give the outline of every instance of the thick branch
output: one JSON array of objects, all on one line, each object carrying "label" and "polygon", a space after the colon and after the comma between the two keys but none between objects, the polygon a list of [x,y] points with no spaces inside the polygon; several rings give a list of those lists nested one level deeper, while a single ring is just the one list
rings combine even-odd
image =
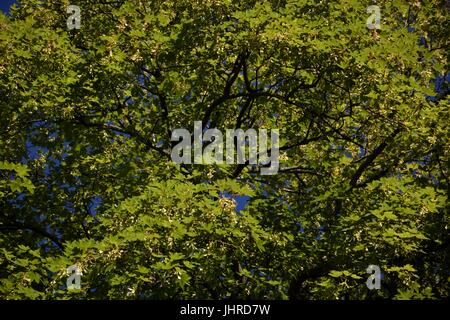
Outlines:
[{"label": "thick branch", "polygon": [[351,188],[356,186],[359,179],[367,168],[372,164],[375,160],[384,150],[387,146],[390,141],[401,131],[398,127],[391,135],[373,151],[359,167],[352,177],[350,181]]},{"label": "thick branch", "polygon": [[28,230],[45,237],[49,239],[63,251],[64,250],[64,246],[62,242],[54,235],[51,234],[46,231],[39,228],[35,226],[19,222],[14,222],[14,224],[4,225],[0,225],[0,230]]}]

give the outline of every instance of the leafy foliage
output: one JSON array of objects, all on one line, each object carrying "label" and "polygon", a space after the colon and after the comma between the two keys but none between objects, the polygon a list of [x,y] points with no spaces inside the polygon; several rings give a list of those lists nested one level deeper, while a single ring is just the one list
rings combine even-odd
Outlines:
[{"label": "leafy foliage", "polygon": [[[252,0],[76,1],[81,8],[81,30],[67,30],[67,1],[22,0],[11,16],[0,15],[0,296],[4,299],[169,299],[180,298],[203,299],[238,298],[284,299],[424,299],[448,297],[450,276],[449,199],[450,152],[448,79],[449,37],[449,9],[447,1],[377,1],[382,13],[382,30],[368,30],[366,9],[373,1]],[[175,165],[170,158],[172,129],[192,127],[197,120],[221,130],[229,128],[279,128],[282,137],[280,174],[264,177],[244,165]],[[367,265],[379,265],[383,273],[381,290],[370,290],[365,286]],[[66,290],[67,266],[76,265],[82,270],[81,290]],[[242,195],[250,198],[243,209],[238,209]]]}]

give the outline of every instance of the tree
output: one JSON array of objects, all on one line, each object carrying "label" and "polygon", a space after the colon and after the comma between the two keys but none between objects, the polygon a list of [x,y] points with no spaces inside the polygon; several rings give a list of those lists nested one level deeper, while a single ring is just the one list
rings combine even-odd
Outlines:
[{"label": "tree", "polygon": [[[449,105],[448,92],[449,18],[447,1],[376,1],[381,9],[381,30],[366,28],[367,10],[372,1],[251,0],[77,1],[81,11],[81,29],[67,29],[69,1],[22,0],[10,16],[0,15],[0,122],[0,297],[7,299],[127,298],[134,299],[190,298],[339,299],[412,299],[448,297],[450,276],[449,207]],[[204,128],[233,129],[279,129],[281,138],[279,174],[264,176],[247,165],[178,165],[171,161],[171,132],[178,128],[192,128],[194,121],[202,121]],[[366,288],[367,266],[378,265],[383,273],[380,291]],[[81,290],[66,290],[67,266],[75,265],[82,271]]]}]

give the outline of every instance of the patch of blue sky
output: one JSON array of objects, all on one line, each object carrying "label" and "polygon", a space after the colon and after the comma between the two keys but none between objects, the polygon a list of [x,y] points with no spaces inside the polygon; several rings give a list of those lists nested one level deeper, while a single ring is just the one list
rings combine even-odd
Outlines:
[{"label": "patch of blue sky", "polygon": [[10,12],[10,7],[14,4],[18,2],[15,0],[1,0],[0,3],[0,10],[4,12],[5,14],[9,14]]},{"label": "patch of blue sky", "polygon": [[92,155],[95,151],[95,148],[91,146],[87,146],[85,149],[85,150],[88,155]]},{"label": "patch of blue sky", "polygon": [[22,159],[27,163],[31,160],[36,160],[40,158],[41,156],[46,155],[49,151],[49,149],[45,147],[35,145],[30,141],[32,140],[27,139],[26,142],[27,157]]},{"label": "patch of blue sky", "polygon": [[103,200],[102,197],[98,196],[95,196],[90,199],[90,202],[88,206],[88,212],[91,216],[96,217],[98,209],[102,204]]}]

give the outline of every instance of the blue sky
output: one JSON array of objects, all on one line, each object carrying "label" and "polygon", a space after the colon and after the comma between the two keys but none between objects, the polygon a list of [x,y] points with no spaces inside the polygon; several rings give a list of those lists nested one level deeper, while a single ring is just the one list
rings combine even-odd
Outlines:
[{"label": "blue sky", "polygon": [[0,10],[6,13],[8,12],[9,8],[12,4],[16,2],[16,0],[0,0]]}]

